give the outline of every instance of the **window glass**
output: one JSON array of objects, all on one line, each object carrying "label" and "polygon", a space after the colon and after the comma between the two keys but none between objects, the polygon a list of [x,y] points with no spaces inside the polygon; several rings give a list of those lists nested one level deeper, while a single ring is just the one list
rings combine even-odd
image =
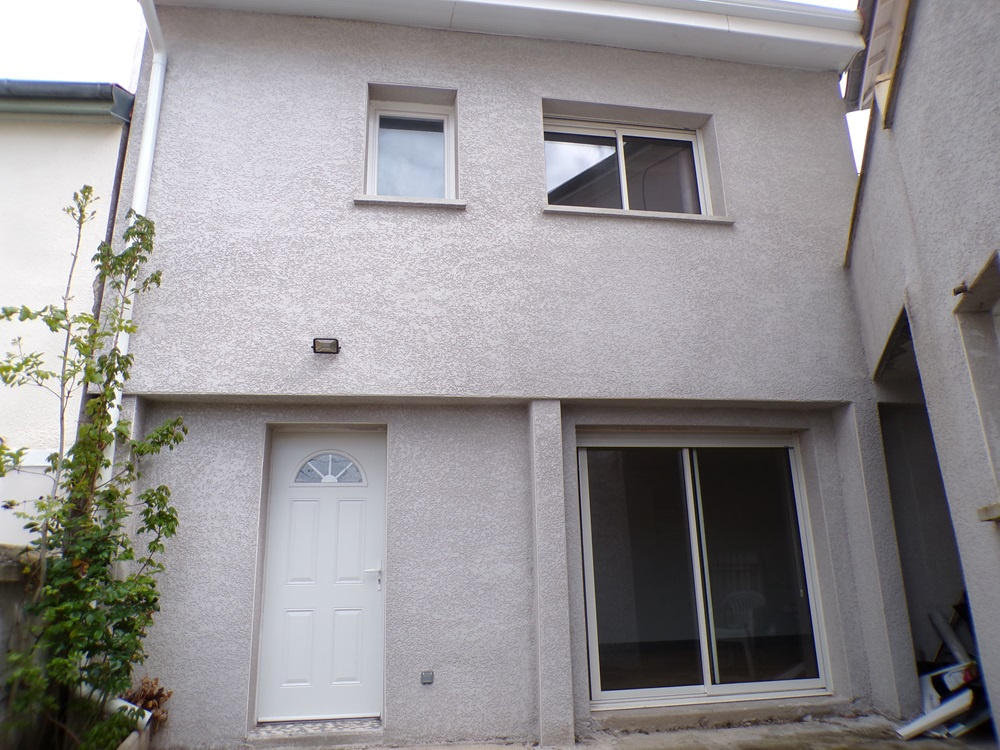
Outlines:
[{"label": "window glass", "polygon": [[303,483],[307,484],[320,483],[358,484],[363,483],[364,479],[359,467],[350,459],[340,454],[334,453],[325,453],[313,457],[305,462],[300,468],[295,478],[295,483]]},{"label": "window glass", "polygon": [[682,213],[701,213],[696,175],[693,145],[691,141],[685,141],[623,135],[623,149],[627,182],[629,209]]},{"label": "window glass", "polygon": [[815,678],[819,676],[804,564],[788,452],[777,448],[701,448],[694,452],[706,545],[702,555],[707,564],[714,638],[714,680],[720,684]]},{"label": "window glass", "polygon": [[806,561],[800,536],[791,457],[788,447],[708,447],[688,449],[665,447],[587,448],[581,467],[581,494],[589,536],[584,563],[588,586],[588,622],[593,696],[596,700],[690,694],[724,694],[732,685],[748,692],[821,686]]},{"label": "window glass", "polygon": [[378,122],[377,165],[377,195],[424,198],[444,198],[446,194],[445,159],[445,125],[443,119],[406,117],[381,115]]},{"label": "window glass", "polygon": [[545,139],[546,173],[549,204],[611,208],[622,208],[622,203],[616,141],[615,137],[546,132]]},{"label": "window glass", "polygon": [[701,179],[697,131],[658,130],[553,120],[546,123],[545,148],[548,203],[552,205],[621,209],[670,213],[701,214],[705,209]]},{"label": "window glass", "polygon": [[703,682],[703,676],[682,450],[676,449],[625,448],[621,449],[591,449],[588,454],[590,502],[601,685],[603,691],[693,685]]}]

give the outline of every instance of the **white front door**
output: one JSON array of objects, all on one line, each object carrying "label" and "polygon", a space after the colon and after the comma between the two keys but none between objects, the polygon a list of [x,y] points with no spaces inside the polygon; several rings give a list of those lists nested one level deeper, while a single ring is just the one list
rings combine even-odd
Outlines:
[{"label": "white front door", "polygon": [[386,457],[385,432],[276,432],[273,442],[266,543],[257,704],[257,718],[262,722],[381,716],[382,709],[384,604],[383,593]]}]

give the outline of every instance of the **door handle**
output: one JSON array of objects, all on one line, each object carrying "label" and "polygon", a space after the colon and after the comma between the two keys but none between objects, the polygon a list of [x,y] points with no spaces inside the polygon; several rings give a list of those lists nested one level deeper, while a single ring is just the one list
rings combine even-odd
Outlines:
[{"label": "door handle", "polygon": [[382,576],[383,572],[382,567],[382,560],[378,559],[378,568],[367,569],[363,569],[363,573],[374,573],[378,575],[377,582],[377,590],[381,592],[382,582]]}]

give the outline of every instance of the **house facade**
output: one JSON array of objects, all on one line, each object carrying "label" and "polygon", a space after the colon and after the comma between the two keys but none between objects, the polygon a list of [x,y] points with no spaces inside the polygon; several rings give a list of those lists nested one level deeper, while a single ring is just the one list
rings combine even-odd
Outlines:
[{"label": "house facade", "polygon": [[146,466],[144,482],[170,484],[183,526],[169,546],[147,668],[174,692],[160,746],[228,748],[297,742],[382,744],[501,740],[566,746],[600,726],[642,729],[871,710],[902,717],[919,708],[914,646],[865,326],[842,262],[856,184],[838,87],[839,73],[863,46],[858,14],[749,1],[719,9],[701,2],[560,3],[247,3],[146,4],[155,42],[137,99],[137,118],[154,102],[155,158],[134,131],[124,186],[134,190],[149,163],[148,202],[165,284],[136,304],[135,365],[123,406],[141,428],[181,415],[191,431],[183,446]]}]

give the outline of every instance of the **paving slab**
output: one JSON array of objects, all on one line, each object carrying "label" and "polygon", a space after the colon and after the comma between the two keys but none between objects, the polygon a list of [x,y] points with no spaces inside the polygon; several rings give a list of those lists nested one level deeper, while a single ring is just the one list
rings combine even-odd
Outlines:
[{"label": "paving slab", "polygon": [[[756,724],[747,723],[739,726],[651,732],[599,731],[569,748],[544,748],[522,743],[476,743],[395,747],[394,750],[1000,750],[1000,746],[989,728],[981,728],[971,735],[959,739],[943,740],[919,737],[906,742],[897,738],[895,731],[900,724],[878,716],[809,718],[793,722]],[[256,742],[246,747],[274,750],[325,750],[377,750],[385,747],[353,739],[329,744],[323,740],[306,738],[304,743],[289,741],[263,744]]]},{"label": "paving slab", "polygon": [[587,750],[971,750],[998,750],[996,740],[989,731],[983,731],[970,738],[943,740],[921,738],[905,741],[898,739],[894,731],[899,724],[877,716],[846,719],[831,717],[787,723],[649,733],[610,733],[587,740],[578,746]]}]

